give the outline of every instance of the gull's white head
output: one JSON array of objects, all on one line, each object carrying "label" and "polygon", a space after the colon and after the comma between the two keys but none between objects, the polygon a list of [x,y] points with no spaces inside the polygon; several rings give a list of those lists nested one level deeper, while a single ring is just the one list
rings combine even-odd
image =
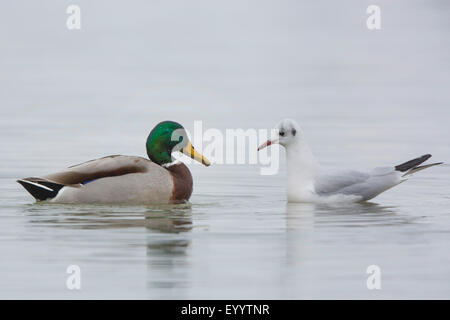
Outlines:
[{"label": "gull's white head", "polygon": [[296,142],[300,140],[302,136],[302,132],[300,127],[295,120],[291,119],[283,119],[277,126],[277,130],[276,134],[269,139],[269,140],[258,147],[258,151],[272,144],[279,144],[285,147],[287,147],[291,144]]}]

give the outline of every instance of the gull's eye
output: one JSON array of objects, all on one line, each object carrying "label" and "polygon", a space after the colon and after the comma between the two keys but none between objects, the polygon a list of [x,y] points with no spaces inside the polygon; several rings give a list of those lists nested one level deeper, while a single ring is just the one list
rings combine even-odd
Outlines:
[{"label": "gull's eye", "polygon": [[284,137],[285,136],[285,132],[284,131],[280,131],[279,134],[280,136]]}]

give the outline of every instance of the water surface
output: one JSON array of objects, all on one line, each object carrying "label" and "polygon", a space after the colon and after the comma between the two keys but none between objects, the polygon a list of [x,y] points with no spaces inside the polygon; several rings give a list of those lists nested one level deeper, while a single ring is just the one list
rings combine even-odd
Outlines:
[{"label": "water surface", "polygon": [[[376,298],[450,298],[450,223],[449,166],[424,170],[409,181],[364,204],[316,205],[312,204],[286,204],[284,185],[286,176],[284,159],[276,176],[260,176],[258,165],[191,165],[195,189],[189,204],[174,206],[83,206],[36,203],[14,180],[21,177],[42,175],[68,166],[110,154],[145,155],[145,140],[152,127],[161,120],[177,120],[192,131],[194,120],[202,120],[204,128],[271,128],[283,117],[295,118],[302,126],[316,156],[326,167],[358,169],[397,164],[429,152],[435,160],[449,162],[450,44],[450,8],[446,1],[378,1],[383,16],[381,31],[368,31],[365,25],[367,1],[331,2],[266,1],[213,3],[209,1],[170,2],[138,1],[116,4],[106,1],[78,1],[82,11],[82,30],[69,32],[65,27],[66,4],[56,1],[36,2],[16,1],[0,4],[0,144],[2,152],[0,171],[0,298],[136,298],[143,299],[224,298],[229,299]],[[366,267],[378,264],[382,273],[382,290],[366,289]],[[83,285],[80,291],[66,289],[67,266],[80,265]]]}]

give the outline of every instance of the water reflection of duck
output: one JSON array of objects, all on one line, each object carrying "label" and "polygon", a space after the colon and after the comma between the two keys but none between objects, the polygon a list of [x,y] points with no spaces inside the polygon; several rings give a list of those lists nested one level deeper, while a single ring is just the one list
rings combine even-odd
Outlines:
[{"label": "water reflection of duck", "polygon": [[147,257],[147,288],[159,288],[172,289],[182,290],[186,285],[189,280],[189,269],[187,266],[189,262],[187,251],[191,245],[192,239],[192,215],[186,210],[180,210],[176,209],[168,212],[163,211],[159,212],[152,212],[146,215],[146,227],[150,232],[147,233],[146,255]]},{"label": "water reflection of duck", "polygon": [[[111,206],[85,205],[81,206],[63,205],[57,205],[43,202],[40,206],[29,206],[27,210],[32,218],[32,223],[38,223],[53,224],[59,227],[86,229],[111,229],[134,228],[144,228],[162,233],[176,233],[190,231],[192,228],[192,221],[191,208],[190,204],[163,205],[145,206]],[[64,214],[47,215],[55,208],[59,209],[64,208]]]},{"label": "water reflection of duck", "polygon": [[190,213],[190,207],[180,207],[176,206],[176,207],[168,209],[159,210],[155,212],[154,210],[148,211],[145,217],[145,227],[148,229],[155,230],[166,233],[177,233],[190,231],[192,228],[192,217]]}]

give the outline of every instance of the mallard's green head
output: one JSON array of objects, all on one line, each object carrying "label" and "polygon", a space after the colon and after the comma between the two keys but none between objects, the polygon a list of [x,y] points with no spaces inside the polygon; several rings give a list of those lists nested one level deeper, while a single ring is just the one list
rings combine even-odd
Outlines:
[{"label": "mallard's green head", "polygon": [[195,151],[191,143],[183,126],[176,122],[172,121],[163,121],[156,125],[150,133],[147,139],[146,146],[148,157],[154,162],[160,165],[171,163],[173,160],[171,155],[173,151],[179,151],[198,161],[207,166],[211,163],[202,155]]}]

